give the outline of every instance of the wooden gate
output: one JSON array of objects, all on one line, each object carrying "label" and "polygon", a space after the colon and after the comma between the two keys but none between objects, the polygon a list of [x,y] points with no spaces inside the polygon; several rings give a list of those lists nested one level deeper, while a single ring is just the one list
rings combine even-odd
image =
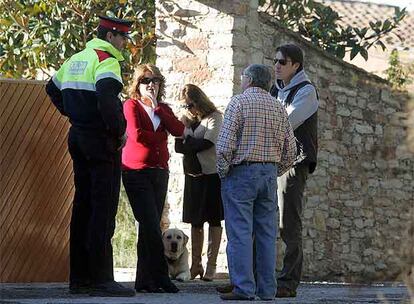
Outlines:
[{"label": "wooden gate", "polygon": [[74,191],[71,160],[67,150],[67,135],[69,123],[55,108],[45,93],[45,83],[36,81],[6,80],[0,78],[0,140],[1,144],[0,185],[0,282],[54,282],[67,281],[69,265],[69,228],[72,196]]}]

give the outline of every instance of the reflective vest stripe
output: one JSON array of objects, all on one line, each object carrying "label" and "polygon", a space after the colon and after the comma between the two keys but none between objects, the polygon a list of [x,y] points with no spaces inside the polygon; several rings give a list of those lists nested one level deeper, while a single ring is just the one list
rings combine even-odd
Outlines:
[{"label": "reflective vest stripe", "polygon": [[59,90],[61,90],[62,85],[61,83],[57,78],[56,73],[52,78],[53,83],[54,83]]},{"label": "reflective vest stripe", "polygon": [[112,72],[105,72],[96,76],[96,82],[97,82],[102,79],[105,78],[113,78],[118,81],[122,84],[122,80],[119,76]]},{"label": "reflective vest stripe", "polygon": [[96,91],[95,84],[91,83],[81,82],[68,81],[63,83],[60,89],[62,90],[67,89],[75,89],[91,91]]}]

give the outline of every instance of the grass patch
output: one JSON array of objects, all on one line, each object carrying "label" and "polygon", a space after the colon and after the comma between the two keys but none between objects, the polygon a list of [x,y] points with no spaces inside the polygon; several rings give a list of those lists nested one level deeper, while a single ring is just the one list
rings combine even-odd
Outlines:
[{"label": "grass patch", "polygon": [[135,268],[137,260],[136,244],[137,238],[137,234],[135,221],[132,210],[126,195],[125,189],[122,186],[117,214],[116,219],[116,225],[115,232],[114,236],[112,240],[114,259],[114,267],[127,268]]}]

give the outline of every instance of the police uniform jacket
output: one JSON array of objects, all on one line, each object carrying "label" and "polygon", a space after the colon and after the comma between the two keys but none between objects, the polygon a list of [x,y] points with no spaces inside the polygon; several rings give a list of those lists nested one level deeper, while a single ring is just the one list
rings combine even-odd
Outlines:
[{"label": "police uniform jacket", "polygon": [[68,117],[72,126],[72,130],[80,134],[102,137],[112,138],[116,141],[120,139],[125,132],[126,124],[123,114],[121,101],[117,98],[123,87],[121,75],[120,61],[125,60],[120,52],[109,42],[96,38],[87,43],[84,50],[74,55],[66,61],[48,83],[46,87],[46,92],[50,96],[53,103],[62,114]]}]

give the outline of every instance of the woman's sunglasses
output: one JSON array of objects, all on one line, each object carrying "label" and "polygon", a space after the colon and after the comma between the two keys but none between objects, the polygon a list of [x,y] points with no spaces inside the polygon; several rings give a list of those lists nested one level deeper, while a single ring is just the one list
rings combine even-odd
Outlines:
[{"label": "woman's sunglasses", "polygon": [[159,84],[161,83],[161,79],[156,77],[152,78],[144,77],[146,78],[142,78],[139,82],[140,84],[144,84],[146,85],[151,83],[152,82],[154,84]]},{"label": "woman's sunglasses", "polygon": [[275,65],[279,62],[280,65],[285,66],[290,60],[283,59],[279,59],[275,58],[273,61]]},{"label": "woman's sunglasses", "polygon": [[193,108],[194,106],[194,104],[192,103],[188,104],[187,104],[180,106],[183,108],[187,110],[189,110]]}]

